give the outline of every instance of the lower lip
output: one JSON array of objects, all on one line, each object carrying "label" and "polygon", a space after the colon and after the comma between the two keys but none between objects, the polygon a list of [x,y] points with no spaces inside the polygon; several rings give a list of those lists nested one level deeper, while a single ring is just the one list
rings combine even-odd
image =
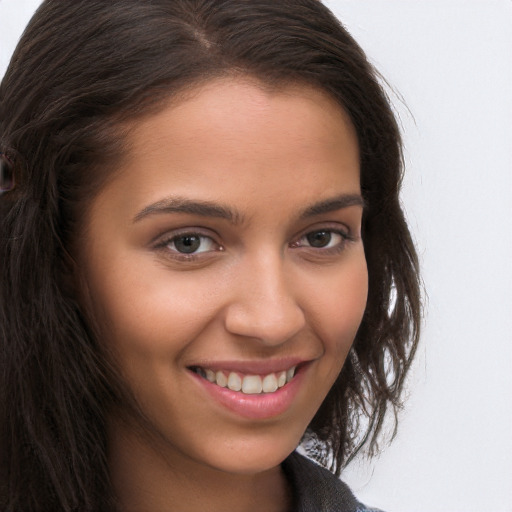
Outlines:
[{"label": "lower lip", "polygon": [[269,419],[281,415],[289,409],[293,402],[300,388],[306,370],[308,365],[299,367],[293,379],[280,389],[272,393],[246,394],[225,388],[212,383],[194,372],[190,371],[191,374],[213,399],[224,407],[240,416],[250,419]]}]

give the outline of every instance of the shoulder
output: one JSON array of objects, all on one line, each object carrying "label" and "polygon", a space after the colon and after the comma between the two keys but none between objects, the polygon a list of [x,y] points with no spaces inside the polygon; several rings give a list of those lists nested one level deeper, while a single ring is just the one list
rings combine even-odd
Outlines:
[{"label": "shoulder", "polygon": [[294,451],[282,464],[283,470],[291,485],[294,497],[294,512],[383,512],[376,509],[367,507],[358,502],[347,485],[329,471]]}]

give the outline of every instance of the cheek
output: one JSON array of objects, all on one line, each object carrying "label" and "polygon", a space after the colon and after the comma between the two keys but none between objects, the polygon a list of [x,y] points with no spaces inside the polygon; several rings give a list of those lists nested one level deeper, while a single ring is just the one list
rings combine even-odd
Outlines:
[{"label": "cheek", "polygon": [[121,357],[135,355],[150,358],[155,354],[172,351],[175,357],[183,347],[204,328],[212,314],[211,310],[213,306],[202,283],[191,273],[181,276],[172,275],[163,265],[150,265],[134,257],[132,261],[124,260],[113,261],[108,265],[96,265],[102,271],[88,274],[89,301],[94,317],[99,325],[101,340],[117,349]]},{"label": "cheek", "polygon": [[325,280],[324,285],[316,294],[314,299],[316,315],[314,324],[320,337],[324,342],[324,350],[335,356],[337,361],[342,365],[351,346],[363,317],[366,306],[368,287],[368,275],[364,255],[354,260],[352,265],[339,272],[333,272],[329,279]]}]

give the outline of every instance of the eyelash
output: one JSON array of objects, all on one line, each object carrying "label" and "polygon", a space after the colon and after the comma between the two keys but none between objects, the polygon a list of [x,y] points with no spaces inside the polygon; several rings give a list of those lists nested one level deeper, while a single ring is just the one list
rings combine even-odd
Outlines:
[{"label": "eyelash", "polygon": [[[163,251],[170,257],[179,261],[188,262],[192,262],[205,257],[215,252],[224,252],[224,247],[215,241],[214,237],[205,234],[198,231],[190,230],[174,234],[159,241],[154,247],[156,250]],[[300,236],[297,240],[289,245],[292,249],[303,248],[315,251],[324,255],[331,255],[341,253],[345,248],[348,242],[355,241],[348,231],[326,227],[309,231]],[[189,240],[194,238],[199,239],[199,247],[204,244],[204,240],[209,240],[211,244],[215,245],[216,249],[209,249],[187,253],[179,251],[176,246],[177,241],[186,239],[188,236]],[[332,247],[315,247],[311,245],[311,240],[307,240],[309,236],[321,234],[325,233],[329,234],[329,245],[332,241],[333,234],[338,236],[342,239]],[[301,243],[305,239],[309,245]],[[174,249],[169,246],[174,246]]]}]

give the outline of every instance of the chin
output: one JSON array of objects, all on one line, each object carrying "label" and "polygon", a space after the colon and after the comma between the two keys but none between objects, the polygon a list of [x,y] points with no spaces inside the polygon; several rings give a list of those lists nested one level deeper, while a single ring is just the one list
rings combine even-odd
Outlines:
[{"label": "chin", "polygon": [[291,429],[289,428],[277,433],[274,428],[267,432],[254,432],[229,439],[219,440],[219,442],[211,442],[193,457],[196,462],[227,473],[243,475],[257,474],[271,470],[279,466],[297,447],[302,437],[302,430],[291,436]]},{"label": "chin", "polygon": [[216,456],[212,456],[210,462],[211,466],[221,471],[232,474],[247,475],[263,473],[274,469],[280,465],[298,445],[294,444],[286,447],[282,445],[277,448],[273,446],[256,447],[252,449],[243,448],[238,450],[234,449],[230,454],[224,454]]}]

